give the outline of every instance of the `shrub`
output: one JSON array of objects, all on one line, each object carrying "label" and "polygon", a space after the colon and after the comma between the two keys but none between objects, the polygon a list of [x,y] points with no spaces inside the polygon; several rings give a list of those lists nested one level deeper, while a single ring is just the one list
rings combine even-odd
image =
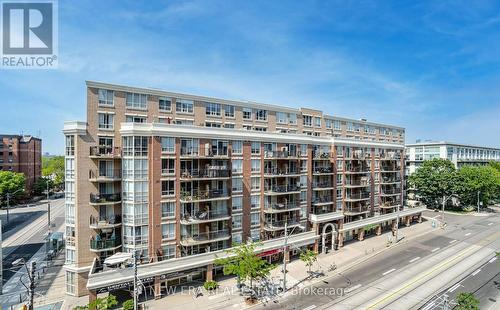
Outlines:
[{"label": "shrub", "polygon": [[217,288],[218,287],[218,283],[215,281],[206,281],[203,285],[203,287],[207,290],[213,290]]},{"label": "shrub", "polygon": [[123,310],[133,310],[134,308],[134,303],[133,299],[128,299],[130,300],[127,300],[122,304]]}]

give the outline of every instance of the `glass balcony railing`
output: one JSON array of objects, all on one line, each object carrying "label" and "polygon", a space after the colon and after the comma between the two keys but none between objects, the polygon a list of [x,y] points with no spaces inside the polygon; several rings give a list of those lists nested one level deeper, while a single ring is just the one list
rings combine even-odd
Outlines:
[{"label": "glass balcony railing", "polygon": [[312,185],[313,189],[316,188],[332,188],[333,186],[332,182],[314,182]]},{"label": "glass balcony railing", "polygon": [[267,158],[293,158],[298,157],[300,156],[299,152],[285,151],[273,151],[268,150],[264,152],[264,157]]},{"label": "glass balcony railing", "polygon": [[108,250],[115,248],[121,245],[121,241],[120,238],[100,239],[99,238],[99,237],[94,238],[96,239],[90,240],[90,249],[95,251]]},{"label": "glass balcony railing", "polygon": [[369,199],[370,197],[370,193],[363,192],[361,193],[357,192],[359,193],[346,193],[346,200],[360,200]]},{"label": "glass balcony railing", "polygon": [[90,147],[90,156],[93,157],[101,157],[116,158],[121,156],[121,149],[120,147],[102,146],[94,146]]},{"label": "glass balcony railing", "polygon": [[282,212],[292,210],[301,208],[299,203],[290,202],[288,203],[266,203],[265,206],[265,211],[270,212]]},{"label": "glass balcony railing", "polygon": [[201,221],[214,221],[227,218],[229,217],[229,214],[227,210],[226,211],[222,211],[218,210],[219,211],[198,211],[194,213],[188,212],[182,213],[181,216],[181,223],[188,223],[192,222],[195,223]]},{"label": "glass balcony railing", "polygon": [[329,173],[333,173],[333,168],[331,167],[316,167],[313,169],[313,173],[316,174]]},{"label": "glass balcony railing", "polygon": [[97,194],[91,193],[90,196],[90,203],[94,203],[98,204],[105,203],[113,203],[120,202],[121,200],[121,194],[119,193],[106,194],[98,193]]},{"label": "glass balcony railing", "polygon": [[89,170],[89,179],[92,180],[98,180],[96,181],[103,180],[117,180],[121,179],[121,169],[109,169],[105,170]]},{"label": "glass balcony railing", "polygon": [[91,216],[89,221],[90,227],[99,228],[103,228],[115,225],[121,223],[121,215],[113,215],[111,216],[102,216],[97,217]]},{"label": "glass balcony railing", "polygon": [[319,197],[314,197],[312,201],[313,204],[316,204],[329,203],[333,202],[333,196],[317,196]]},{"label": "glass balcony railing", "polygon": [[298,169],[287,169],[269,168],[265,168],[264,170],[264,174],[267,175],[292,175],[299,174],[299,173]]},{"label": "glass balcony railing", "polygon": [[315,151],[313,154],[314,159],[328,159],[332,157],[332,154],[329,152],[327,152]]},{"label": "glass balcony railing", "polygon": [[225,178],[230,176],[230,170],[226,167],[217,167],[219,168],[207,169],[199,169],[181,170],[181,178],[187,179],[194,178]]},{"label": "glass balcony railing", "polygon": [[199,243],[211,242],[216,240],[229,238],[230,236],[229,230],[218,230],[216,231],[206,232],[194,234],[189,234],[181,235],[181,243],[185,245],[193,245]]},{"label": "glass balcony railing", "polygon": [[285,193],[292,192],[300,191],[300,186],[296,185],[273,185],[271,186],[265,186],[265,192],[281,193]]},{"label": "glass balcony railing", "polygon": [[287,220],[266,220],[265,224],[265,228],[270,230],[283,229],[284,229],[286,224],[287,228],[290,227],[300,225],[300,221],[295,218],[291,218]]},{"label": "glass balcony railing", "polygon": [[217,190],[206,190],[204,191],[196,190],[189,192],[181,192],[181,195],[180,200],[185,202],[189,202],[201,200],[205,200],[221,198],[228,198],[230,194],[231,193],[227,190],[223,189]]}]

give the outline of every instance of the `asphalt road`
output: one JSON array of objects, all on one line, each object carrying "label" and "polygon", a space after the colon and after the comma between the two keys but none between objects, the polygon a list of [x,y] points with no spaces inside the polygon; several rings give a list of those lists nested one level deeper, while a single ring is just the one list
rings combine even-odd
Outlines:
[{"label": "asphalt road", "polygon": [[[2,244],[3,254],[3,293],[0,297],[0,303],[4,309],[10,305],[19,303],[19,296],[24,299],[26,290],[21,281],[27,284],[27,279],[24,267],[13,267],[12,262],[19,258],[23,258],[28,262],[33,260],[37,262],[37,267],[41,268],[46,264],[45,259],[45,247],[44,238],[48,229],[47,220],[47,205],[43,204],[34,207],[14,209],[10,216],[11,220],[16,219],[16,225],[10,228],[4,236]],[[53,231],[61,231],[64,223],[64,199],[59,199],[55,200],[51,200],[51,220],[53,224]]]},{"label": "asphalt road", "polygon": [[[500,231],[500,217],[496,215],[484,217],[446,215],[448,226],[445,230],[440,230],[409,241],[374,257],[369,261],[355,267],[341,274],[325,279],[312,287],[304,288],[276,301],[272,301],[259,307],[270,309],[325,309],[329,308],[348,309],[358,308],[391,309],[417,309],[425,306],[425,301],[441,290],[455,283],[447,280],[445,276],[450,277],[456,273],[460,275],[463,268],[473,272],[481,265],[476,262],[486,259],[492,259],[493,248],[499,249],[499,238],[494,239]],[[487,276],[479,278],[477,273],[477,285],[482,285],[481,291],[485,296],[491,294],[491,287],[495,280],[489,284]],[[411,279],[415,279],[414,283],[407,284]],[[424,274],[429,279],[423,279]],[[429,295],[423,296],[430,290]],[[435,212],[429,215],[436,216]],[[435,309],[431,307],[425,310]],[[432,291],[435,286],[436,290]]]}]

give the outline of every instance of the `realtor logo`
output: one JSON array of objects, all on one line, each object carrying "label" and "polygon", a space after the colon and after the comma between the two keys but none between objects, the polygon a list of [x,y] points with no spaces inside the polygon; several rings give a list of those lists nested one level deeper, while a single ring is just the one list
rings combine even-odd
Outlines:
[{"label": "realtor logo", "polygon": [[57,68],[57,2],[53,1],[32,1],[28,2],[20,1],[7,1],[1,3],[2,49],[2,68]]}]

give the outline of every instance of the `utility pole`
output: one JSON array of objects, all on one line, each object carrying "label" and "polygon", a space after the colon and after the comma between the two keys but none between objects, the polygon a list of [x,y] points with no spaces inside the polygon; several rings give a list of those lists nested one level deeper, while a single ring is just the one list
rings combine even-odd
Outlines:
[{"label": "utility pole", "polygon": [[9,222],[9,216],[10,200],[10,194],[8,193],[6,194],[7,204],[7,210],[6,208],[7,214],[6,214],[7,216],[7,225]]},{"label": "utility pole", "polygon": [[447,196],[443,195],[442,206],[442,222],[441,224],[443,229],[445,225],[445,217],[444,212],[446,201],[446,197]]},{"label": "utility pole", "polygon": [[134,247],[133,254],[133,258],[134,262],[133,265],[134,271],[133,296],[134,306],[134,310],[138,310],[138,294],[137,275],[137,255],[136,250]]},{"label": "utility pole", "polygon": [[48,177],[46,182],[47,190],[47,195],[48,213],[48,234],[50,234],[51,230],[51,225],[50,208],[51,207],[50,204],[49,187],[49,181]]},{"label": "utility pole", "polygon": [[398,236],[399,224],[400,212],[400,208],[401,207],[397,206],[398,210],[397,210],[396,227],[395,235],[395,239],[394,243],[397,243],[398,241]]},{"label": "utility pole", "polygon": [[30,282],[29,285],[29,301],[28,308],[29,310],[33,310],[34,306],[34,300],[35,282],[36,262],[34,261],[32,261],[30,270],[28,273],[28,277]]},{"label": "utility pole", "polygon": [[443,310],[449,310],[449,296],[447,295],[442,296],[444,297],[443,304]]},{"label": "utility pole", "polygon": [[287,292],[286,291],[286,278],[287,272],[286,268],[287,264],[286,254],[288,243],[287,223],[285,220],[285,236],[283,252],[283,293]]},{"label": "utility pole", "polygon": [[477,194],[477,203],[478,211],[477,211],[479,214],[480,210],[480,191],[478,191]]}]

